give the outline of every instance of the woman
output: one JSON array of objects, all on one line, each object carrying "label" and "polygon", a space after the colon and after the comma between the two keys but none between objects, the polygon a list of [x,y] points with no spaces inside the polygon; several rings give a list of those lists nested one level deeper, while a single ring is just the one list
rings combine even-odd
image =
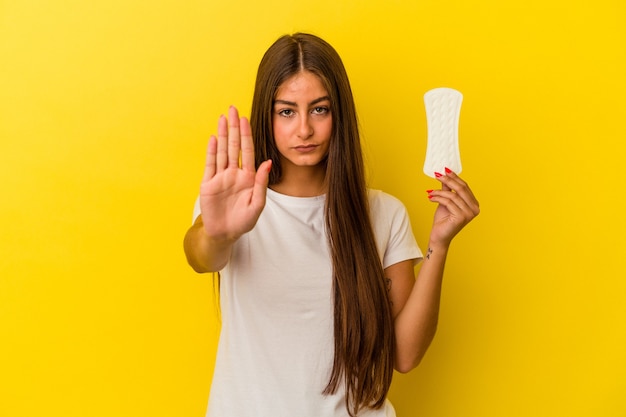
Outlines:
[{"label": "woman", "polygon": [[356,112],[348,78],[340,57],[330,45],[314,35],[299,33],[281,37],[267,50],[258,69],[250,123],[233,108],[218,120],[218,135],[210,137],[204,177],[202,181],[196,221],[186,234],[184,247],[189,264],[198,272],[221,272],[222,329],[207,416],[392,416],[393,410],[386,399],[394,368],[403,373],[417,366],[435,334],[444,266],[451,239],[479,212],[478,203],[466,183],[450,170],[437,175],[442,189],[428,191],[429,200],[438,204],[426,256],[415,282],[414,265],[423,258],[413,236],[404,205],[390,195],[366,188]]}]

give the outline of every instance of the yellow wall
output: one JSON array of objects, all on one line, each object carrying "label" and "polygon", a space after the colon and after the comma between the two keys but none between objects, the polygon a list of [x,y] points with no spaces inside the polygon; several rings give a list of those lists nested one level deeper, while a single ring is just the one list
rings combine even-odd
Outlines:
[{"label": "yellow wall", "polygon": [[232,102],[248,114],[255,70],[262,53],[278,35],[296,30],[313,31],[330,41],[341,52],[351,77],[367,145],[371,184],[399,196],[409,208],[418,240],[424,245],[433,209],[423,190],[437,185],[421,173],[426,131],[422,94],[438,85],[457,88],[466,95],[461,114],[461,149],[465,176],[481,200],[483,214],[457,238],[448,265],[439,334],[421,366],[411,374],[397,376],[391,395],[400,416],[626,416],[626,319],[624,158],[626,154],[626,8],[622,0],[417,1],[317,2],[249,1],[100,0],[96,1],[3,0],[0,11],[0,417],[202,416],[208,394],[217,327],[212,284],[186,267],[181,245],[202,171],[206,138],[214,131],[217,118]]}]

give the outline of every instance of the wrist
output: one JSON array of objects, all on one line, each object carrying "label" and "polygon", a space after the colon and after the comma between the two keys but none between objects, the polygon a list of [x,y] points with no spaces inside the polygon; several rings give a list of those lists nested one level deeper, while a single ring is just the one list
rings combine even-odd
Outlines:
[{"label": "wrist", "polygon": [[203,239],[209,244],[213,246],[230,246],[234,244],[239,238],[239,237],[228,236],[226,235],[215,236],[211,236],[204,231],[203,234]]},{"label": "wrist", "polygon": [[449,248],[449,243],[440,242],[430,239],[428,245],[427,250],[425,256],[426,259],[430,259],[433,257],[445,259],[447,255]]},{"label": "wrist", "polygon": [[213,230],[208,230],[205,224],[201,229],[200,234],[200,238],[206,243],[212,245],[222,246],[226,245],[226,246],[234,244],[238,240],[240,236],[221,232],[217,233]]},{"label": "wrist", "polygon": [[445,252],[449,250],[451,242],[438,240],[431,237],[428,242],[428,247],[434,250]]}]

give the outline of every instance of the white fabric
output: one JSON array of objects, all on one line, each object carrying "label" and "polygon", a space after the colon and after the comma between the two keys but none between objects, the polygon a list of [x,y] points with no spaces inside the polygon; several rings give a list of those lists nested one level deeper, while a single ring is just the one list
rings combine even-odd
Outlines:
[{"label": "white fabric", "polygon": [[[332,396],[321,395],[329,377],[333,359],[332,270],[324,222],[325,197],[299,198],[282,195],[268,189],[266,205],[254,229],[240,238],[235,244],[230,261],[222,271],[220,292],[222,325],[207,417],[328,417],[347,416],[343,390]],[[407,259],[420,259],[422,254],[415,241],[405,208],[398,199],[379,191],[369,190],[371,211],[378,248],[384,268]],[[359,417],[382,417],[396,415],[388,402],[381,410],[364,410]]]},{"label": "white fabric", "polygon": [[426,155],[423,170],[426,175],[435,178],[435,172],[443,173],[446,167],[458,174],[462,169],[460,157],[458,132],[460,112],[463,96],[459,91],[449,88],[435,88],[425,93],[424,98],[427,118],[428,134]]}]

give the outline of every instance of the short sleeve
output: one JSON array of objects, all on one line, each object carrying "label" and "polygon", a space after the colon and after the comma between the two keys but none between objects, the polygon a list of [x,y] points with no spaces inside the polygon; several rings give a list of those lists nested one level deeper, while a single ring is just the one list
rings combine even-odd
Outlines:
[{"label": "short sleeve", "polygon": [[424,257],[415,239],[408,214],[407,210],[401,201],[390,195],[378,190],[369,190],[370,206],[373,227],[383,268],[386,268],[397,263],[408,260],[412,260],[416,264]]}]

